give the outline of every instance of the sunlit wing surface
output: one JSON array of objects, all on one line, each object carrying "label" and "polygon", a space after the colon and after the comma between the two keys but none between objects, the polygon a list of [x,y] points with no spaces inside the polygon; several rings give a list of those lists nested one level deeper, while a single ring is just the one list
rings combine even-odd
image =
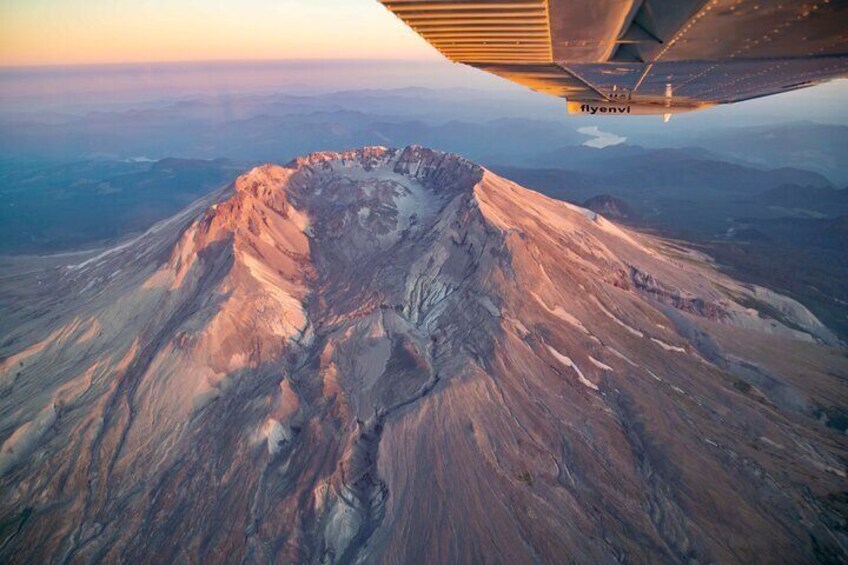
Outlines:
[{"label": "sunlit wing surface", "polygon": [[848,0],[793,1],[789,0],[380,0],[388,8],[450,60],[471,65],[542,92],[567,99],[569,112],[595,114],[667,114],[740,101],[806,87],[848,74]]}]

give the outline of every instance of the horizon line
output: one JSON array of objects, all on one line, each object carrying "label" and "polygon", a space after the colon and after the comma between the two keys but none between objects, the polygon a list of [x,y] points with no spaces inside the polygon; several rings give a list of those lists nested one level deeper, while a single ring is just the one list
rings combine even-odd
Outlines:
[{"label": "horizon line", "polygon": [[101,69],[127,67],[164,66],[197,65],[258,64],[291,63],[364,63],[452,63],[446,59],[430,58],[350,58],[343,57],[333,58],[307,58],[253,59],[200,59],[166,60],[112,62],[71,63],[0,64],[0,72],[10,71],[39,70],[84,69]]}]

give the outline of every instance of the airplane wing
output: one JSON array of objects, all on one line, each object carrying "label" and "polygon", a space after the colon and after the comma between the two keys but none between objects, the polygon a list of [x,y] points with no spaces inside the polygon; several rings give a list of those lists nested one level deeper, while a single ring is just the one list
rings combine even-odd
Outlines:
[{"label": "airplane wing", "polygon": [[848,75],[848,0],[379,0],[451,61],[470,65],[545,93],[567,99],[569,113],[598,114],[668,114],[756,98],[797,89]]}]

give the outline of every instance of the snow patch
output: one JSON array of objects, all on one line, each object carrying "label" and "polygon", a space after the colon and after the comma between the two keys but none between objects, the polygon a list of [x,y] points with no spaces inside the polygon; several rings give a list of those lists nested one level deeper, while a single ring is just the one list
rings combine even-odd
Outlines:
[{"label": "snow patch", "polygon": [[583,325],[581,321],[566,311],[561,306],[557,306],[553,309],[549,308],[539,295],[532,291],[532,294],[536,301],[552,314],[587,335],[591,335],[588,329]]},{"label": "snow patch", "polygon": [[598,368],[607,371],[613,371],[613,368],[596,359],[591,356],[588,356],[590,362]]},{"label": "snow patch", "polygon": [[619,351],[611,347],[607,346],[607,348],[612,354],[628,363],[629,365],[634,367],[638,367],[638,365]]},{"label": "snow patch", "polygon": [[644,338],[644,334],[640,331],[628,325],[617,317],[611,312],[604,307],[596,298],[594,301],[605,315],[612,320],[617,324],[625,329],[630,333],[635,336],[640,338]]},{"label": "snow patch", "polygon": [[655,338],[650,338],[652,342],[656,343],[658,345],[667,351],[672,351],[682,353],[686,353],[685,348],[677,346],[671,345],[660,340]]},{"label": "snow patch", "polygon": [[568,357],[560,353],[555,349],[548,345],[547,348],[552,355],[562,364],[574,370],[577,375],[580,382],[585,386],[594,390],[599,390],[597,386],[586,378],[577,365]]},{"label": "snow patch", "polygon": [[593,211],[579,206],[575,206],[575,209],[586,217],[590,220],[594,222],[598,219],[598,214]]},{"label": "snow patch", "polygon": [[608,351],[632,367],[638,367],[638,365],[632,361],[623,353],[617,349],[607,346]]}]

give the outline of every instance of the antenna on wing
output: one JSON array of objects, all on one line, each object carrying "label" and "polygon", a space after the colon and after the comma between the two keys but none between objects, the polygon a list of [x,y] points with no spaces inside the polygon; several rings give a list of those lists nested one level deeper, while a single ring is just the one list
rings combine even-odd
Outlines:
[{"label": "antenna on wing", "polygon": [[[671,83],[666,83],[665,96],[666,100],[665,103],[666,108],[670,109],[672,106],[673,88]],[[664,123],[668,123],[670,121],[672,114],[671,112],[667,112],[663,114]]]}]

